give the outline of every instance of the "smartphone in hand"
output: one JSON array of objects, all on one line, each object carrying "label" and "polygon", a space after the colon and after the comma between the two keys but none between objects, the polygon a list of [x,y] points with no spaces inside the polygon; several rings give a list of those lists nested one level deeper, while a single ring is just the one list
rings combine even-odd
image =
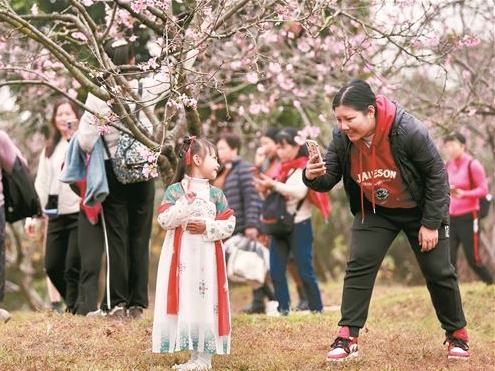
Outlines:
[{"label": "smartphone in hand", "polygon": [[306,139],[306,145],[308,149],[310,158],[314,157],[315,155],[318,156],[319,162],[322,162],[323,160],[318,144],[315,140],[308,139],[307,141]]}]

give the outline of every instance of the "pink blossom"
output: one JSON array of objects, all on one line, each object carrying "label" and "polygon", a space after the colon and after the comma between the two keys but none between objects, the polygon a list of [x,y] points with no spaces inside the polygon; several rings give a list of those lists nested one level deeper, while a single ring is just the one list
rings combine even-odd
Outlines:
[{"label": "pink blossom", "polygon": [[437,37],[432,37],[429,41],[429,47],[432,47],[433,48],[438,46],[439,44],[439,37],[435,36]]},{"label": "pink blossom", "polygon": [[157,57],[152,57],[154,58],[150,58],[147,63],[148,63],[151,69],[155,69],[161,66],[157,63]]},{"label": "pink blossom", "polygon": [[414,39],[413,46],[416,48],[421,48],[425,45],[424,44],[421,40],[417,39],[415,41]]},{"label": "pink blossom", "polygon": [[268,44],[277,42],[279,38],[279,35],[276,33],[272,31],[268,31],[261,36],[265,41]]},{"label": "pink blossom", "polygon": [[465,69],[465,70],[462,71],[462,78],[465,80],[467,80],[471,78],[471,73],[470,71]]},{"label": "pink blossom", "polygon": [[146,10],[150,3],[154,4],[154,1],[146,0],[133,0],[131,3],[131,8],[134,12],[139,13],[142,11]]},{"label": "pink blossom", "polygon": [[97,128],[99,135],[104,135],[109,133],[110,131],[110,127],[107,125],[98,125]]},{"label": "pink blossom", "polygon": [[147,71],[151,69],[156,69],[160,67],[160,65],[156,62],[157,58],[158,57],[152,57],[154,58],[150,58],[147,62],[143,62],[138,65],[139,68],[144,71]]},{"label": "pink blossom", "polygon": [[464,35],[462,39],[458,42],[457,47],[457,48],[461,48],[464,46],[469,47],[473,47],[478,45],[482,42],[481,41],[479,38],[472,36],[468,35]]},{"label": "pink blossom", "polygon": [[71,34],[74,39],[79,40],[86,42],[87,41],[87,37],[81,32],[77,31],[78,32],[74,32]]},{"label": "pink blossom", "polygon": [[315,138],[319,137],[321,133],[321,129],[319,127],[315,126],[309,126],[311,127],[307,127],[307,132],[308,130],[309,135],[311,138]]},{"label": "pink blossom", "polygon": [[157,164],[145,164],[142,171],[144,175],[148,178],[156,178],[158,175],[158,169]]},{"label": "pink blossom", "polygon": [[77,91],[73,89],[69,89],[67,92],[67,93],[71,98],[76,99],[77,99],[78,93]]},{"label": "pink blossom", "polygon": [[[157,1],[156,4],[157,7],[162,9],[165,10],[170,9],[172,5],[171,2],[171,0],[160,0],[162,1]],[[182,1],[180,0],[176,0],[177,3],[182,3]]]},{"label": "pink blossom", "polygon": [[307,137],[304,137],[306,136],[299,134],[302,132],[298,132],[298,136],[297,134],[294,138],[294,140],[298,145],[302,146],[305,145],[305,144]]},{"label": "pink blossom", "polygon": [[302,129],[303,130],[298,131],[298,135],[304,144],[307,138],[317,138],[320,136],[321,132],[320,128],[316,126],[307,126]]},{"label": "pink blossom", "polygon": [[265,104],[261,103],[254,103],[249,106],[249,113],[253,115],[258,115],[262,113],[269,113],[270,111],[268,107]]},{"label": "pink blossom", "polygon": [[256,72],[252,71],[253,72],[249,72],[246,76],[246,79],[248,83],[253,84],[257,84],[259,80],[258,75]]},{"label": "pink blossom", "polygon": [[73,79],[71,83],[72,88],[78,90],[81,86],[81,85],[78,80]]},{"label": "pink blossom", "polygon": [[232,61],[230,64],[230,68],[235,71],[235,70],[239,70],[242,66],[242,65],[241,61],[237,60],[236,61]]},{"label": "pink blossom", "polygon": [[400,8],[404,8],[413,6],[415,0],[398,0],[397,4],[399,7]]},{"label": "pink blossom", "polygon": [[304,53],[308,53],[311,49],[311,47],[307,40],[301,39],[298,43],[298,45],[297,46],[300,51]]},{"label": "pink blossom", "polygon": [[176,101],[171,99],[167,102],[167,106],[171,108],[172,110],[176,111],[181,109],[182,108],[180,104]]},{"label": "pink blossom", "polygon": [[31,9],[31,14],[35,16],[37,16],[39,13],[39,9],[37,4],[35,4],[31,7],[30,11]]},{"label": "pink blossom", "polygon": [[197,109],[197,100],[192,98],[189,98],[187,95],[183,94],[180,98],[182,102],[182,104],[186,107],[190,107],[194,109]]},{"label": "pink blossom", "polygon": [[274,74],[278,74],[282,72],[282,68],[280,64],[278,63],[276,63],[270,62],[269,67],[268,67],[270,72]]},{"label": "pink blossom", "polygon": [[295,86],[293,79],[287,78],[283,75],[278,75],[276,80],[280,88],[284,90],[288,91],[292,90]]}]

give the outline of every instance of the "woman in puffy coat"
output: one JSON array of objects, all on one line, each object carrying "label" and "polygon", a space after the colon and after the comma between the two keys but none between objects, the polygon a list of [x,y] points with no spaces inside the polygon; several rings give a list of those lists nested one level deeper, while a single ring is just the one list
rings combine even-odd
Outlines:
[{"label": "woman in puffy coat", "polygon": [[342,179],[354,218],[349,258],[344,283],[338,334],[327,355],[327,360],[332,361],[358,356],[358,332],[365,324],[375,279],[383,259],[396,236],[403,231],[407,237],[423,274],[438,318],[445,332],[449,358],[469,358],[468,336],[457,279],[449,255],[449,190],[446,170],[442,159],[425,126],[396,103],[383,96],[376,96],[369,85],[364,80],[353,80],[338,92],[333,101],[333,109],[338,122],[323,162],[313,155],[303,174],[304,183],[310,188],[320,192],[328,192]]}]

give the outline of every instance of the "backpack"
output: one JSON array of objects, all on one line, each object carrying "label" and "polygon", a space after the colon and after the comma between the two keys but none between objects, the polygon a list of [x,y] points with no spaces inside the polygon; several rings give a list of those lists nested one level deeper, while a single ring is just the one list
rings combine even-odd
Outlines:
[{"label": "backpack", "polygon": [[263,232],[274,237],[287,237],[292,231],[294,227],[294,222],[295,216],[301,206],[304,199],[300,200],[297,206],[295,214],[288,213],[286,205],[286,200],[285,196],[278,192],[272,191],[265,198],[262,208],[261,218],[263,223]]},{"label": "backpack", "polygon": [[[117,178],[122,184],[141,182],[150,180],[153,176],[144,173],[145,166],[149,163],[149,148],[132,136],[124,132],[121,132],[117,144],[117,148],[113,157],[111,157],[112,167]],[[138,93],[141,98],[142,95],[142,81],[139,79],[138,86]],[[139,117],[140,111],[137,111],[136,116],[139,122]],[[105,147],[109,156],[108,149],[105,143]]]},{"label": "backpack", "polygon": [[[479,198],[479,207],[478,216],[480,219],[485,218],[489,214],[491,206],[493,199],[493,195],[489,193],[486,196]],[[468,169],[470,180],[471,186],[473,189],[474,185],[474,184],[471,171],[471,164],[473,160],[471,160],[468,165]]]},{"label": "backpack", "polygon": [[26,165],[16,156],[12,172],[2,171],[2,179],[5,207],[5,218],[7,222],[12,223],[28,217],[42,216],[40,201],[35,189],[33,179]]}]

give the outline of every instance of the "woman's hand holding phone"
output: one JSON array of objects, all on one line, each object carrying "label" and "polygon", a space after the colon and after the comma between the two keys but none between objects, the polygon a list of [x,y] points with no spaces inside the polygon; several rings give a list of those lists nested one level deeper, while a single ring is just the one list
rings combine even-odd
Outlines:
[{"label": "woman's hand holding phone", "polygon": [[320,176],[325,174],[325,168],[322,155],[318,145],[316,141],[308,139],[306,142],[309,154],[309,160],[306,166],[305,175],[308,180],[312,180]]}]

